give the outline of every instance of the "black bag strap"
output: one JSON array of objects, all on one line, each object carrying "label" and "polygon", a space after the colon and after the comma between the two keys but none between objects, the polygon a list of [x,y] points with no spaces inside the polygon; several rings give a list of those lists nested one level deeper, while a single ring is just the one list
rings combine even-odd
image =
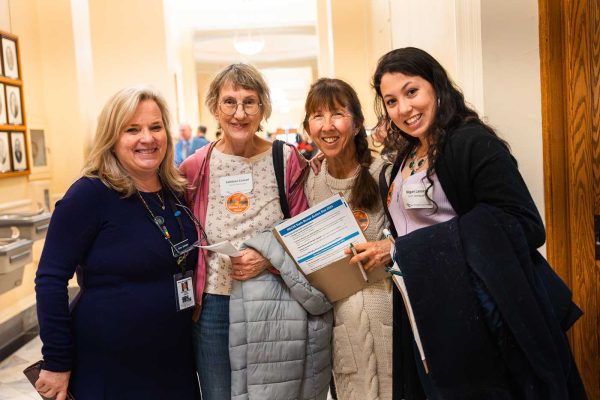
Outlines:
[{"label": "black bag strap", "polygon": [[390,165],[390,164],[385,163],[379,173],[379,187],[382,206],[389,223],[390,230],[393,236],[397,238],[397,236],[388,207],[387,203],[387,199],[390,185],[394,178],[392,175],[389,186],[386,177],[386,172]]},{"label": "black bag strap", "polygon": [[285,190],[284,175],[284,170],[283,151],[284,142],[280,140],[274,140],[273,143],[272,153],[273,157],[273,164],[277,183],[278,187],[280,206],[283,213],[285,220],[291,217],[289,206]]}]

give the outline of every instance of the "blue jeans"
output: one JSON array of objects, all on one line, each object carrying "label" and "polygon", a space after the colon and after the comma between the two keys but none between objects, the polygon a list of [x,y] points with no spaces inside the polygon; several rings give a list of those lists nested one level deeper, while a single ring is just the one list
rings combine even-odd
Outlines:
[{"label": "blue jeans", "polygon": [[196,364],[203,400],[222,400],[231,398],[231,373],[228,342],[229,334],[229,296],[208,294],[204,294],[200,320],[193,325],[193,335]]}]

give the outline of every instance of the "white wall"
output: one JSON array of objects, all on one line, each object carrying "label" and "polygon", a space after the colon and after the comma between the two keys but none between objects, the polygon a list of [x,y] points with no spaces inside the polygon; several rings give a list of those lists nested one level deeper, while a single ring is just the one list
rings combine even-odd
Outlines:
[{"label": "white wall", "polygon": [[484,109],[481,64],[480,0],[390,0],[392,39],[392,48],[398,48],[410,46],[420,48],[428,52],[442,64],[452,78],[462,90],[468,103],[481,114]]},{"label": "white wall", "polygon": [[541,94],[537,0],[504,0],[502,1],[485,1],[481,3],[485,116],[487,120],[510,145],[513,153],[519,162],[519,168],[542,216],[544,216],[543,160],[541,110]]}]

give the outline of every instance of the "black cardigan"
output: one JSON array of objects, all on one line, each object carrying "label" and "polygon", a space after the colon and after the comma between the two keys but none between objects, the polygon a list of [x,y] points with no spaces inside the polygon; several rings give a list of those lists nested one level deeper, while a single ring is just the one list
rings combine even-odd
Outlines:
[{"label": "black cardigan", "polygon": [[[536,249],[545,243],[545,230],[539,213],[522,177],[519,172],[516,161],[502,141],[477,123],[470,123],[449,133],[445,145],[436,160],[434,168],[440,183],[451,205],[459,216],[474,208],[477,203],[484,203],[501,209],[516,218],[522,226],[530,248]],[[392,170],[391,183],[396,177],[402,160],[398,159]]]},{"label": "black cardigan", "polygon": [[[479,124],[471,123],[450,133],[444,146],[437,158],[434,168],[446,196],[460,218],[475,208],[478,203],[506,212],[519,228],[524,247],[539,266],[543,258],[534,250],[545,242],[545,232],[539,213],[519,172],[515,160],[504,143]],[[412,340],[401,299],[394,290],[394,398],[421,399],[425,397],[413,381],[416,377],[413,363],[414,359]],[[545,279],[543,288],[533,294],[541,303],[545,313],[555,314],[564,331],[579,317],[580,311],[572,304],[570,292],[548,266],[549,272],[542,268],[530,269],[542,272],[534,277],[528,276],[528,281],[535,286],[531,290],[536,291],[535,280]],[[424,245],[415,238],[435,238],[437,248],[444,247],[441,243],[451,239],[440,236],[442,230],[449,227],[436,226],[426,228],[398,239],[404,252],[411,252],[412,246]],[[571,364],[564,366],[570,386],[576,387],[571,394],[578,393],[572,398],[584,398],[577,371]],[[438,372],[430,377],[446,386],[445,394],[452,398],[462,398],[469,389],[456,387],[448,389],[448,383]],[[502,374],[502,370],[494,371],[498,358],[492,354],[493,347],[489,347],[487,356],[483,350],[479,356],[491,360],[487,365],[489,376]],[[570,354],[564,338],[555,337],[563,332],[552,332],[552,339],[559,342],[560,352],[569,356],[566,362],[563,358],[560,363],[571,362]],[[427,284],[419,285],[428,280],[417,279],[419,290],[437,290]],[[523,363],[512,357],[509,369],[521,368]],[[447,260],[447,267],[458,268],[462,260]],[[397,161],[392,172],[392,182],[399,169],[401,160]],[[454,346],[441,340],[438,344],[437,353],[446,346]],[[453,248],[459,239],[458,230],[454,239],[446,244]],[[443,332],[432,335],[429,340],[438,340]],[[449,373],[447,377],[452,381],[460,378]],[[499,383],[490,381],[489,387],[495,387]],[[496,282],[498,287],[502,287],[502,282]],[[471,377],[481,380],[481,375]],[[492,398],[492,393],[488,392],[487,397]],[[473,287],[473,276],[469,283]],[[472,290],[470,299],[475,298]],[[481,314],[480,307],[475,308]],[[481,338],[484,342],[490,338]]]}]

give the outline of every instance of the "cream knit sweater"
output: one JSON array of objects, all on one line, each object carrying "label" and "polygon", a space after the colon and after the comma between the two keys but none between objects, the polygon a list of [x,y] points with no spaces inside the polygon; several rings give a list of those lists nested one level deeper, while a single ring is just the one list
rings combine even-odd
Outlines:
[{"label": "cream knit sweater", "polygon": [[[333,371],[339,400],[392,400],[392,286],[390,278],[372,284],[366,288],[334,304],[334,312],[335,324],[333,334]],[[327,163],[325,160],[318,176],[311,172],[304,187],[310,206],[326,199],[334,193],[342,192],[346,199],[350,199],[351,189],[355,178],[341,179],[334,178],[327,173]],[[383,210],[380,206],[376,212],[363,210],[369,219],[364,233],[368,241],[377,240],[383,238],[382,231],[386,220]],[[384,162],[378,158],[371,163],[370,172],[377,182],[379,174]]]}]

